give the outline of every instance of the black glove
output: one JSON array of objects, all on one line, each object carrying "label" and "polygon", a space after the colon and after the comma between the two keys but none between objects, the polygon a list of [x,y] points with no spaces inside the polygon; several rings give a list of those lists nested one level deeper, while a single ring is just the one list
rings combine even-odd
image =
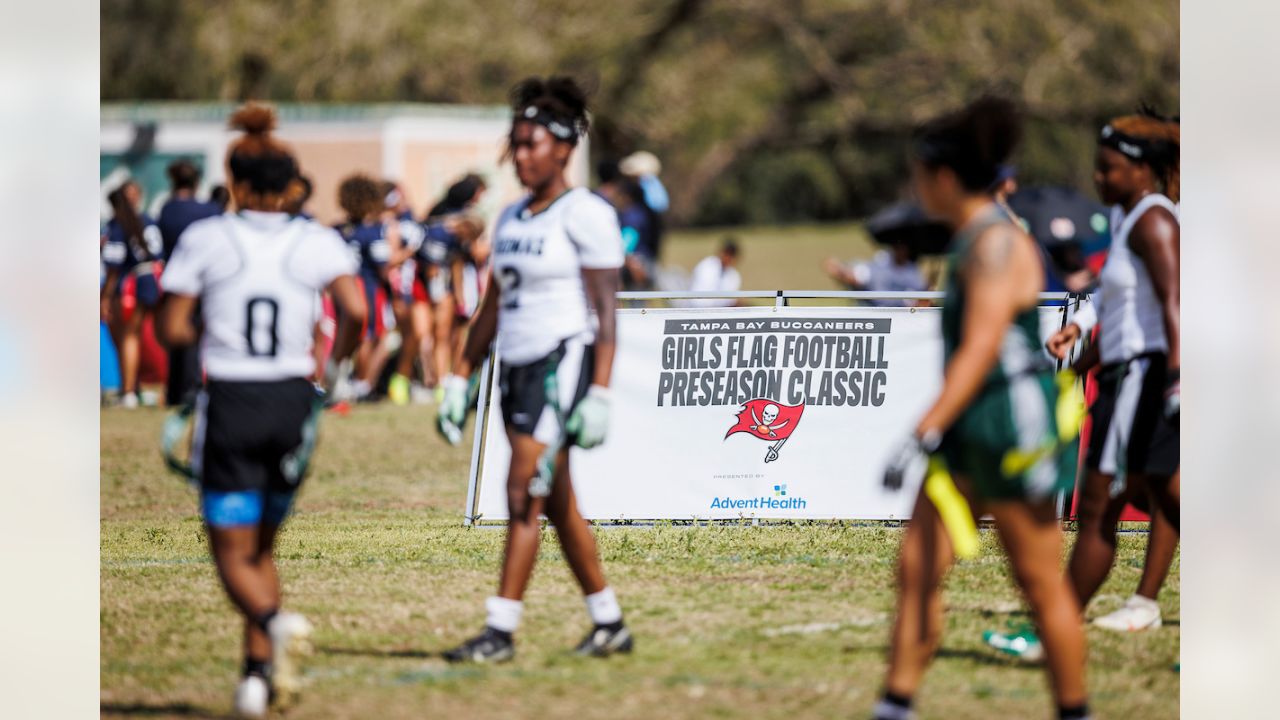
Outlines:
[{"label": "black glove", "polygon": [[942,436],[936,431],[929,431],[924,436],[910,435],[891,456],[883,478],[884,488],[891,490],[901,490],[908,473],[918,471],[923,465],[928,456],[938,450]]}]

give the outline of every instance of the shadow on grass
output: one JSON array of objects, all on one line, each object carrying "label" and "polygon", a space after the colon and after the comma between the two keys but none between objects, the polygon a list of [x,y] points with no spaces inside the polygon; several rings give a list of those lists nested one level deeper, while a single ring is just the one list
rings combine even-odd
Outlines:
[{"label": "shadow on grass", "polygon": [[443,658],[443,652],[408,649],[353,648],[325,646],[316,647],[317,653],[338,656],[352,656],[382,658],[424,659]]},{"label": "shadow on grass", "polygon": [[110,717],[116,715],[133,717],[172,716],[198,718],[224,719],[231,716],[187,703],[165,703],[157,704],[108,702],[100,704],[100,711],[103,717]]},{"label": "shadow on grass", "polygon": [[1045,668],[1042,664],[1022,662],[1014,658],[998,655],[991,651],[969,649],[943,648],[938,649],[934,656],[936,660],[965,660],[987,665],[1041,671]]}]

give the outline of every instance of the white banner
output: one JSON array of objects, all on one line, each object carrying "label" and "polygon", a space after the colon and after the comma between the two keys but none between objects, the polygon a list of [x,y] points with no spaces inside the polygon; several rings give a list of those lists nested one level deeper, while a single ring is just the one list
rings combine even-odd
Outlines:
[{"label": "white banner", "polygon": [[[613,373],[610,431],[605,444],[590,451],[572,450],[573,483],[583,515],[590,519],[734,519],[738,518],[899,519],[908,517],[917,488],[907,487],[898,493],[884,491],[880,482],[888,454],[913,426],[940,388],[942,368],[940,310],[933,308],[762,308],[621,310],[618,317],[618,349]],[[473,518],[481,522],[507,519],[506,478],[510,453],[493,382],[482,459]],[[1042,308],[1042,327],[1047,334],[1061,325],[1061,307]]]}]

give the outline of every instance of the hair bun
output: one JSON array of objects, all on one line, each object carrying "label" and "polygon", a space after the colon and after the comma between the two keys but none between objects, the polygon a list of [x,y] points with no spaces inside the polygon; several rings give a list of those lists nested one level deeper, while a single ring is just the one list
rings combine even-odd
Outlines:
[{"label": "hair bun", "polygon": [[244,105],[233,113],[229,120],[230,128],[239,129],[250,135],[265,135],[276,127],[276,114],[273,108],[265,104],[250,102]]}]

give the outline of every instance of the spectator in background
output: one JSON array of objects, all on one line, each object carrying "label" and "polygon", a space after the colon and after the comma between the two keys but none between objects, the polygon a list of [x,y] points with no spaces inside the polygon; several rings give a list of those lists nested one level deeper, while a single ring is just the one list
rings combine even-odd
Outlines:
[{"label": "spectator in background", "polygon": [[219,184],[213,186],[210,190],[208,201],[218,206],[221,212],[226,212],[230,204],[231,197],[229,190],[223,185]]},{"label": "spectator in background", "polygon": [[[171,194],[161,210],[157,222],[162,239],[163,248],[162,257],[167,262],[182,233],[196,221],[221,214],[222,210],[216,203],[197,200],[195,194],[201,178],[200,170],[189,159],[179,159],[168,166],[167,172],[171,185]],[[168,369],[165,398],[166,406],[177,406],[192,400],[201,382],[201,373],[198,347],[193,346],[176,346],[168,350]]]},{"label": "spectator in background", "polygon": [[109,195],[114,217],[108,222],[102,257],[107,270],[100,297],[102,320],[109,324],[120,358],[122,374],[122,406],[135,409],[139,403],[137,382],[141,358],[141,334],[144,320],[153,313],[160,297],[156,262],[163,252],[163,240],[159,229],[151,218],[139,212],[142,199],[141,187],[130,179]]},{"label": "spectator in background", "polygon": [[[693,269],[689,290],[699,292],[735,292],[741,289],[741,277],[736,267],[740,251],[736,238],[728,237],[723,240],[718,252],[703,259]],[[676,303],[684,307],[730,307],[738,304],[737,300],[729,298],[708,298],[704,299],[690,299]]]},{"label": "spectator in background", "polygon": [[597,165],[597,172],[600,182],[596,192],[613,206],[617,213],[623,241],[625,257],[622,272],[623,290],[644,290],[652,287],[656,264],[656,213],[645,204],[643,190],[636,180],[625,175],[616,162],[606,160]]},{"label": "spectator in background", "polygon": [[421,324],[422,335],[430,341],[421,350],[431,360],[424,365],[424,382],[429,386],[435,385],[437,402],[443,397],[443,388],[437,382],[449,374],[453,357],[453,349],[463,336],[461,330],[477,305],[468,301],[474,294],[477,298],[484,275],[474,270],[478,264],[473,256],[478,239],[483,232],[483,220],[468,215],[480,201],[488,187],[482,176],[472,173],[466,175],[450,186],[441,200],[433,206],[424,222],[426,238],[417,257],[420,262],[419,275],[425,280],[426,296],[418,315],[425,315],[426,322]]},{"label": "spectator in background", "polygon": [[632,154],[623,159],[619,165],[620,171],[625,175],[636,180],[643,191],[645,204],[652,210],[659,214],[664,214],[669,209],[669,200],[668,193],[658,177],[661,171],[661,164],[658,158],[648,151],[641,151]]},{"label": "spectator in background", "polygon": [[[869,262],[845,265],[832,256],[827,259],[824,266],[829,276],[849,289],[858,291],[897,292],[919,292],[927,289],[928,285],[918,264],[916,254],[907,243],[895,243],[886,250],[879,250]],[[888,299],[873,299],[866,302],[872,306],[885,307],[900,307],[916,305],[917,301]]]}]

